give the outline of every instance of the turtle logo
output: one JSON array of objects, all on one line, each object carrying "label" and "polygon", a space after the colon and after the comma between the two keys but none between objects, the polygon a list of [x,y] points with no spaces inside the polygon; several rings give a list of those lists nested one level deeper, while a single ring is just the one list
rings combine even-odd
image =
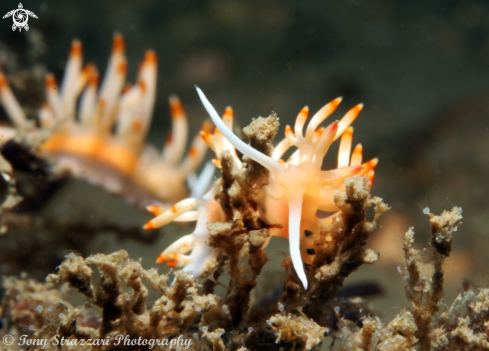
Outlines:
[{"label": "turtle logo", "polygon": [[12,16],[13,20],[13,24],[12,29],[14,31],[18,28],[20,33],[23,27],[27,32],[29,30],[28,21],[29,16],[30,16],[37,19],[39,17],[32,12],[28,10],[24,9],[22,3],[19,3],[18,8],[9,12],[3,16],[3,19]]}]

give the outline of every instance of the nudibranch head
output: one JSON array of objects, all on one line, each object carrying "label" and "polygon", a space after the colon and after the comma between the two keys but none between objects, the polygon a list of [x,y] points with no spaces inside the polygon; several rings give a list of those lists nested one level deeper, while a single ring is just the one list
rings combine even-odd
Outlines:
[{"label": "nudibranch head", "polygon": [[[46,76],[46,103],[40,108],[39,121],[41,129],[47,136],[40,146],[40,152],[55,157],[55,173],[68,172],[111,189],[123,189],[127,178],[150,197],[160,201],[174,200],[183,196],[186,190],[185,183],[187,176],[195,170],[203,159],[206,148],[205,142],[196,136],[187,156],[182,161],[187,141],[188,124],[183,106],[175,95],[169,98],[172,121],[172,132],[162,152],[144,142],[151,123],[156,94],[157,70],[157,58],[154,50],[147,51],[139,68],[135,85],[126,84],[127,66],[124,38],[119,34],[114,34],[112,51],[105,75],[99,88],[99,74],[95,66],[90,64],[83,67],[81,41],[73,41],[60,89],[53,74]],[[0,130],[0,134],[8,138],[14,136],[16,132],[33,132],[34,124],[28,120],[14,96],[4,76],[0,73],[0,99],[16,129]]]},{"label": "nudibranch head", "polygon": [[[362,104],[355,106],[339,121],[334,122],[324,129],[318,127],[339,105],[341,98],[336,99],[326,105],[312,117],[304,133],[304,127],[309,111],[307,107],[301,110],[296,120],[293,132],[288,125],[285,130],[285,139],[277,145],[271,158],[243,142],[233,133],[219,116],[201,90],[196,89],[206,109],[216,126],[229,143],[245,155],[270,171],[270,184],[265,187],[266,194],[263,206],[267,207],[265,213],[287,212],[286,221],[289,225],[284,227],[287,233],[274,234],[288,237],[293,266],[305,289],[309,286],[301,256],[313,255],[313,251],[306,247],[306,243],[311,241],[310,237],[318,232],[321,221],[317,216],[317,210],[338,211],[333,200],[335,191],[341,188],[348,177],[367,174],[372,178],[377,159],[361,164],[361,146],[357,146],[350,160],[351,143],[353,130],[349,127],[362,109]],[[337,169],[322,171],[323,160],[332,142],[342,136]],[[298,150],[286,161],[281,159],[285,152],[294,145]]]}]

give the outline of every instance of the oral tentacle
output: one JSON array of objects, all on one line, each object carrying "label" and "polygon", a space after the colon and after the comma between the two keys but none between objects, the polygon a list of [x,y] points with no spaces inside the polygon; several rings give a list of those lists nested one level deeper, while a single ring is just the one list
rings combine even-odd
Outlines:
[{"label": "oral tentacle", "polygon": [[211,118],[217,127],[225,137],[233,146],[244,154],[260,164],[274,174],[278,174],[284,171],[284,167],[280,163],[256,150],[239,139],[233,132],[228,129],[214,108],[207,99],[202,91],[197,86],[196,89],[203,104]]},{"label": "oral tentacle", "polygon": [[305,272],[301,256],[300,245],[301,213],[302,215],[302,194],[298,195],[300,196],[295,196],[290,199],[288,203],[289,209],[289,243],[290,253],[294,269],[302,283],[305,290],[309,289],[308,288],[308,281]]}]

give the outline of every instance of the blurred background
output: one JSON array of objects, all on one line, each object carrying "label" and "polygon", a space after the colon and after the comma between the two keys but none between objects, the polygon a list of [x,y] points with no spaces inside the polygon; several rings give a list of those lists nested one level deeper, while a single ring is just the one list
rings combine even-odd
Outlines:
[{"label": "blurred background", "polygon": [[[373,194],[382,197],[393,209],[382,218],[378,231],[369,239],[369,245],[380,253],[380,260],[373,267],[363,267],[346,281],[379,285],[383,292],[371,300],[377,311],[389,318],[408,303],[404,295],[404,282],[396,267],[402,264],[402,235],[413,225],[420,245],[431,237],[427,216],[421,210],[428,206],[435,215],[454,206],[463,207],[464,223],[454,239],[454,250],[446,263],[446,302],[451,303],[465,279],[481,287],[489,284],[489,206],[487,199],[489,192],[489,41],[489,3],[485,1],[462,1],[396,2],[384,0],[361,1],[357,0],[328,2],[316,0],[302,2],[271,0],[171,0],[111,1],[75,0],[62,2],[52,0],[26,1],[22,4],[40,18],[29,20],[30,31],[12,32],[12,19],[0,20],[0,65],[4,71],[28,77],[14,86],[24,107],[34,115],[43,98],[43,78],[47,69],[61,79],[72,38],[80,38],[84,46],[84,62],[94,62],[103,73],[107,64],[114,31],[124,35],[129,66],[128,80],[134,82],[138,66],[146,49],[154,49],[158,56],[158,94],[149,141],[161,147],[170,127],[168,95],[175,93],[183,100],[190,122],[191,134],[197,133],[201,123],[207,116],[194,90],[194,84],[200,85],[218,111],[232,105],[238,126],[246,126],[252,118],[276,111],[281,121],[280,139],[285,125],[292,123],[302,107],[307,104],[313,113],[337,96],[344,96],[343,102],[333,118],[339,119],[348,109],[361,102],[366,106],[355,123],[354,143],[362,142],[366,159],[379,157]],[[143,257],[143,265],[149,269],[161,251],[183,233],[190,233],[194,227],[171,224],[158,231],[132,235],[151,217],[116,197],[80,181],[67,181],[32,219],[34,223],[22,238],[1,240],[22,247],[24,265],[14,265],[14,258],[0,258],[0,271],[4,274],[18,274],[21,269],[40,278],[58,265],[64,254],[72,250],[87,254],[126,249],[133,258]],[[274,237],[267,249],[269,260],[256,296],[267,294],[282,283],[281,251],[288,252],[288,242]],[[45,233],[53,222],[60,223],[70,239],[58,241]],[[18,7],[17,1],[5,0],[0,3],[0,12],[5,13]],[[337,149],[333,148],[327,162],[334,167]],[[0,117],[6,119],[2,109]]]}]

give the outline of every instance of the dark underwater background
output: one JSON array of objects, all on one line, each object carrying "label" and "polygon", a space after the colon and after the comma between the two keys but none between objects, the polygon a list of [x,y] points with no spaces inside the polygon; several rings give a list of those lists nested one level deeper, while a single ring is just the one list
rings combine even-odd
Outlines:
[{"label": "dark underwater background", "polygon": [[[393,207],[380,221],[381,225],[368,244],[380,253],[380,260],[373,266],[364,266],[348,280],[358,294],[376,291],[370,298],[376,311],[389,318],[409,303],[404,294],[404,282],[395,267],[402,264],[402,235],[411,226],[415,227],[417,243],[423,244],[430,236],[428,217],[421,210],[428,206],[435,215],[454,206],[463,207],[464,223],[454,238],[453,253],[446,262],[446,301],[452,301],[465,280],[480,287],[489,284],[489,205],[489,1],[296,1],[260,0],[82,1],[27,0],[22,4],[40,18],[29,19],[29,32],[11,32],[11,19],[0,20],[0,62],[2,69],[29,74],[28,84],[19,94],[19,100],[27,107],[39,106],[43,99],[41,72],[50,71],[61,79],[72,38],[79,38],[83,44],[85,62],[94,62],[102,73],[107,65],[113,32],[120,32],[124,35],[129,66],[128,80],[134,82],[138,66],[146,49],[154,49],[158,56],[158,93],[149,140],[160,148],[171,126],[168,109],[168,95],[177,94],[184,103],[190,123],[190,135],[197,133],[201,123],[207,116],[195,92],[194,83],[202,88],[219,112],[230,104],[234,109],[236,123],[243,128],[254,118],[276,111],[282,126],[277,139],[282,139],[284,125],[292,123],[302,107],[307,104],[313,113],[337,96],[344,96],[343,103],[330,121],[340,118],[348,109],[361,102],[366,106],[355,123],[354,143],[362,142],[366,159],[379,157],[373,193]],[[178,237],[193,230],[193,225],[171,224],[155,232],[144,232],[139,228],[151,217],[116,197],[79,180],[69,180],[58,187],[32,215],[32,221],[44,221],[15,238],[0,237],[0,245],[7,249],[0,261],[0,274],[17,274],[22,270],[40,279],[53,270],[70,250],[88,254],[126,249],[134,259],[142,257],[145,268],[152,267],[158,254]],[[288,242],[274,237],[267,249],[269,260],[257,289],[257,300],[278,293],[284,276],[281,251],[288,252]],[[0,12],[5,13],[17,7],[17,1],[3,0],[0,4]],[[328,153],[326,165],[335,166],[337,145]]]}]

